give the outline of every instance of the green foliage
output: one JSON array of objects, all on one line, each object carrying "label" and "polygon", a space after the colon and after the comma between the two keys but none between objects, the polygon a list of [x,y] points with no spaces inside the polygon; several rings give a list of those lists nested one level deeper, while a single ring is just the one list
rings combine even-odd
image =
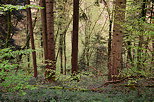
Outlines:
[{"label": "green foliage", "polygon": [[123,93],[122,91],[109,90],[105,92],[101,93],[94,92],[88,91],[87,92],[83,91],[78,91],[60,90],[44,88],[40,87],[39,89],[33,90],[27,90],[26,93],[28,94],[20,96],[16,93],[10,93],[4,94],[1,96],[1,100],[3,101],[12,102],[23,102],[27,101],[34,102],[151,102],[154,100],[153,98],[152,89],[144,89],[144,93],[139,93],[139,95],[137,91],[131,91]]},{"label": "green foliage", "polygon": [[[18,58],[16,57],[22,54],[25,54],[30,52],[30,50],[20,51],[12,51],[12,50],[8,48],[6,49],[1,49],[0,52],[0,63],[1,61],[0,66],[0,87],[2,92],[9,92],[20,91],[24,89],[33,89],[34,87],[29,85],[28,80],[30,79],[30,75],[28,75],[28,74],[24,72],[24,70],[19,69],[19,64],[17,64],[15,60]],[[13,60],[14,58],[14,62]]]},{"label": "green foliage", "polygon": [[[0,100],[10,102],[24,102],[28,101],[33,102],[49,102],[47,101],[54,102],[113,102],[151,102],[154,100],[153,97],[152,89],[142,89],[143,87],[140,89],[135,87],[133,90],[129,90],[125,87],[124,89],[121,88],[117,89],[110,87],[106,87],[99,90],[99,92],[90,92],[91,89],[100,87],[107,78],[103,76],[107,71],[107,56],[106,39],[105,34],[108,34],[108,18],[103,15],[105,15],[104,10],[100,4],[100,0],[87,0],[82,2],[80,8],[81,12],[80,21],[80,36],[81,42],[79,42],[80,50],[79,56],[80,60],[79,67],[88,71],[89,72],[80,73],[76,76],[57,74],[59,72],[57,70],[60,64],[57,63],[58,66],[56,70],[56,86],[58,83],[58,86],[51,87],[52,84],[46,85],[44,82],[44,78],[40,79],[31,78],[29,74],[24,70],[25,64],[27,69],[31,67],[31,62],[26,60],[27,56],[25,55],[32,52],[32,50],[14,51],[10,49],[0,49],[0,89],[3,91],[0,94]],[[138,84],[138,82],[142,80],[141,76],[146,79],[153,78],[151,59],[151,52],[146,46],[152,41],[151,37],[154,34],[153,29],[154,25],[143,21],[144,17],[140,17],[141,9],[140,10],[141,4],[133,3],[127,6],[126,17],[126,21],[123,25],[125,31],[124,42],[125,46],[123,54],[125,54],[123,58],[124,69],[120,72],[122,77],[129,77],[133,76],[135,78],[129,78],[127,85],[133,85]],[[71,40],[70,34],[72,25],[72,5],[72,0],[55,0],[55,27],[56,35],[55,39],[57,47],[55,48],[61,47],[65,48],[70,42],[67,42],[67,44],[60,45],[58,42],[65,39],[69,41]],[[20,10],[28,8],[36,8],[41,9],[43,8],[35,5],[28,5],[24,6],[16,5],[0,5],[0,13],[4,14],[3,13],[7,11]],[[42,54],[37,54],[38,68],[39,74],[43,75],[45,71],[53,72],[50,70],[44,70],[46,65],[44,63],[41,70],[40,62],[42,64]],[[128,56],[127,52],[130,47],[132,54],[132,61],[126,57]],[[145,39],[142,44],[144,46],[138,46],[140,35]],[[71,57],[69,55],[71,47],[67,46],[67,58]],[[23,64],[20,59],[20,55],[24,55],[25,59],[21,59],[26,62]],[[41,36],[39,27],[36,26],[37,32]],[[40,44],[40,40],[37,35],[36,39]],[[69,68],[70,64],[67,64],[67,69]],[[65,63],[71,62],[70,59]],[[34,85],[39,87],[35,89]],[[130,45],[126,44],[131,41]],[[31,56],[27,57],[31,60]],[[47,77],[51,76],[50,73]],[[95,1],[95,5],[92,3]],[[140,54],[140,60],[138,57]],[[30,73],[33,71],[30,69]],[[70,37],[69,39],[65,37]],[[23,66],[20,68],[21,64]],[[56,39],[61,38],[58,40]],[[75,91],[68,91],[73,90]],[[97,14],[100,13],[100,15]]]},{"label": "green foliage", "polygon": [[23,6],[19,5],[14,5],[8,4],[6,5],[0,5],[0,11],[1,13],[7,11],[20,10],[26,9],[29,8],[33,8],[42,9],[44,8],[36,5],[27,5]]},{"label": "green foliage", "polygon": [[[152,64],[152,59],[153,61],[152,54],[153,52],[151,46],[153,39],[154,30],[153,32],[154,25],[151,23],[149,18],[141,17],[143,16],[141,7],[143,2],[134,1],[130,1],[127,5],[126,15],[126,19],[124,23],[122,24],[125,33],[124,40],[125,47],[123,53],[125,53],[123,58],[125,62],[124,63],[125,67],[121,73],[123,77],[128,77],[133,76],[137,77],[141,76],[147,78],[151,78],[153,77],[153,73],[152,71],[154,67]],[[147,3],[146,5],[148,5]],[[134,80],[135,82],[135,79]]]},{"label": "green foliage", "polygon": [[8,11],[17,10],[26,9],[26,6],[16,5],[12,5],[8,4],[10,5],[1,5],[0,10],[1,11],[5,11],[3,12]]},{"label": "green foliage", "polygon": [[9,48],[4,48],[6,49],[0,49],[0,56],[1,54],[0,58],[1,60],[5,58],[6,57],[10,57],[17,58],[17,56],[25,54],[28,54],[32,52],[32,50],[30,49],[25,50],[21,50],[13,51],[13,50]]}]

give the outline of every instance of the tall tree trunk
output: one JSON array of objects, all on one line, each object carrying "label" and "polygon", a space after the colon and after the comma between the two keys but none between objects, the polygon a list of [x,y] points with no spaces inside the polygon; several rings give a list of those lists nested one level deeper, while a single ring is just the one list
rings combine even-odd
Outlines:
[{"label": "tall tree trunk", "polygon": [[55,53],[55,49],[54,34],[54,14],[53,10],[54,0],[46,0],[46,13],[47,29],[47,42],[48,48],[47,46],[48,50],[48,55],[47,60],[48,58],[48,63],[45,75],[46,75],[47,80],[51,82],[51,81],[55,81],[55,74],[56,66]]},{"label": "tall tree trunk", "polygon": [[119,71],[122,67],[122,52],[123,36],[123,29],[121,25],[122,22],[124,22],[125,16],[126,0],[116,0],[115,3],[115,12],[114,17],[113,32],[112,46],[111,53],[111,57],[109,69],[109,77],[110,79],[108,80],[113,80],[113,81],[117,80],[117,77],[119,73]]},{"label": "tall tree trunk", "polygon": [[72,42],[72,61],[71,59],[72,67],[72,74],[76,74],[78,70],[78,37],[79,23],[79,0],[73,0],[73,27]]},{"label": "tall tree trunk", "polygon": [[47,27],[46,23],[47,25],[46,16],[46,9],[45,0],[40,0],[40,6],[45,8],[43,9],[41,9],[41,15],[42,29],[42,34],[43,42],[44,54],[45,64],[46,62],[48,54],[47,49],[48,49],[47,46]]},{"label": "tall tree trunk", "polygon": [[[34,41],[33,30],[32,21],[31,10],[32,9],[28,8],[27,9],[28,23],[30,35],[31,43],[32,50],[34,50],[32,53],[33,62],[34,72],[34,77],[37,77],[37,69],[36,56],[35,46]],[[27,4],[30,4],[30,0],[27,0]]]}]

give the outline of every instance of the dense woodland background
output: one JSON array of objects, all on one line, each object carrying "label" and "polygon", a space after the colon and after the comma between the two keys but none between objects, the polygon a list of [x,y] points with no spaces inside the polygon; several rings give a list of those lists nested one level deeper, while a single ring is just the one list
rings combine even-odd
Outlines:
[{"label": "dense woodland background", "polygon": [[146,102],[153,102],[154,72],[154,0],[0,0],[0,102],[19,102],[34,102],[79,102]]}]

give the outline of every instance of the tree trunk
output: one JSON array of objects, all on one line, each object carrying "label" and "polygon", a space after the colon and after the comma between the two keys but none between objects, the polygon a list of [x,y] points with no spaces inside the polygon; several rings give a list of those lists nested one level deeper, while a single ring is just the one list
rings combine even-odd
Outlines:
[{"label": "tree trunk", "polygon": [[60,51],[60,64],[61,72],[59,73],[63,74],[63,34],[60,34],[59,49]]},{"label": "tree trunk", "polygon": [[110,20],[109,27],[109,32],[108,45],[108,62],[109,74],[108,79],[111,79],[111,76],[110,73],[111,75],[110,66],[111,60],[110,62],[111,56],[111,51],[112,37],[112,24],[113,24],[112,20]]},{"label": "tree trunk", "polygon": [[[36,56],[35,46],[34,41],[33,30],[32,21],[31,10],[32,9],[28,8],[27,9],[28,23],[30,35],[31,43],[32,50],[34,50],[32,53],[33,64],[34,70],[34,77],[37,77],[37,69]],[[27,0],[27,4],[30,4],[30,0]]]},{"label": "tree trunk", "polygon": [[73,0],[73,27],[72,42],[72,61],[71,59],[72,67],[72,74],[76,74],[78,70],[78,37],[79,23],[79,0]]},{"label": "tree trunk", "polygon": [[47,46],[47,27],[46,23],[47,25],[46,18],[46,9],[45,0],[40,0],[40,6],[45,8],[43,9],[41,9],[41,15],[42,29],[42,35],[43,41],[44,55],[45,62],[46,64],[47,56],[48,56],[47,49],[48,49]]},{"label": "tree trunk", "polygon": [[[29,30],[29,26],[28,21],[29,17],[27,15],[27,19],[26,32],[26,49],[29,49],[30,47],[30,42],[29,38],[30,38],[29,32],[28,28]],[[31,68],[30,67],[30,54],[28,52],[27,57],[27,61],[28,63],[27,68]],[[30,73],[30,70],[28,69],[28,73]]]},{"label": "tree trunk", "polygon": [[45,75],[47,79],[47,80],[51,82],[51,81],[55,81],[55,74],[56,66],[55,53],[55,49],[54,34],[54,14],[53,10],[54,0],[46,0],[46,13],[47,29],[47,42],[48,48],[47,46],[48,50],[48,55],[47,60],[48,58],[48,63]]},{"label": "tree trunk", "polygon": [[11,29],[12,31],[11,26],[12,26],[11,21],[11,12],[9,11],[7,11],[7,34],[5,46],[7,49],[9,45],[9,42],[11,34]]},{"label": "tree trunk", "polygon": [[115,12],[114,17],[113,32],[112,47],[111,52],[111,56],[109,70],[109,80],[113,80],[113,81],[117,80],[117,77],[119,73],[119,71],[122,67],[122,52],[123,36],[123,29],[121,25],[122,22],[124,22],[125,16],[126,0],[116,0],[115,3]]},{"label": "tree trunk", "polygon": [[[152,1],[151,14],[151,23],[154,24],[154,1]],[[152,37],[152,63],[154,67],[154,35],[152,35],[151,39]]]}]

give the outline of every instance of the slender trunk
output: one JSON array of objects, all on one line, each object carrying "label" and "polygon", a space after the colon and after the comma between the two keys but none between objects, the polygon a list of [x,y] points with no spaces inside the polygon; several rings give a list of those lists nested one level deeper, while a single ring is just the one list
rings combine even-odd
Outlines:
[{"label": "slender trunk", "polygon": [[[90,29],[89,25],[91,25],[87,22],[89,21],[86,21],[85,28],[85,48],[84,53],[85,53],[83,57],[85,57],[85,61],[86,65],[85,67],[89,67],[90,63],[90,45],[89,47],[90,43],[90,37],[91,35],[89,33]],[[91,33],[93,31],[92,29]]]},{"label": "slender trunk", "polygon": [[47,29],[47,42],[48,48],[47,46],[48,50],[48,58],[47,56],[48,62],[47,69],[45,74],[47,79],[47,80],[51,82],[51,81],[55,81],[55,74],[56,66],[55,53],[55,49],[54,34],[54,14],[53,10],[54,0],[46,0],[46,13]]},{"label": "slender trunk", "polygon": [[110,65],[111,61],[110,63],[111,52],[111,48],[112,38],[112,20],[110,20],[109,28],[109,32],[108,45],[108,66],[109,70],[108,68],[109,71],[108,80],[111,80],[111,76],[110,73],[111,75]]},{"label": "slender trunk", "polygon": [[60,38],[59,45],[60,49],[59,47],[60,53],[60,62],[61,74],[63,74],[63,34],[60,34]]},{"label": "slender trunk", "polygon": [[67,72],[66,74],[67,70],[66,72],[66,64],[67,66],[66,62],[67,63],[66,50],[66,34],[64,34],[64,71],[65,69],[64,73],[66,76]]},{"label": "slender trunk", "polygon": [[[33,49],[32,55],[33,61],[34,73],[34,77],[37,77],[37,69],[36,56],[35,46],[34,41],[33,30],[32,21],[31,10],[32,9],[28,8],[27,9],[28,23],[30,35],[31,43],[32,51]],[[30,4],[30,0],[27,0],[27,4]]]},{"label": "slender trunk", "polygon": [[[66,65],[67,61],[66,48],[66,34],[70,24],[70,21],[69,23],[66,27],[66,28],[63,34],[64,34],[63,37],[63,48],[64,62],[64,75],[66,75],[67,74],[66,69],[66,67],[67,63]],[[65,1],[64,9],[65,13],[64,11],[65,14],[67,12],[66,8],[67,10],[67,4],[66,6],[67,2],[68,1]]]},{"label": "slender trunk", "polygon": [[72,67],[72,74],[76,74],[78,71],[78,37],[79,23],[79,0],[73,0],[73,27],[72,42],[72,61],[71,59]]},{"label": "slender trunk", "polygon": [[[30,38],[29,34],[29,30],[27,29],[29,29],[28,20],[28,15],[27,18],[27,22],[26,35],[26,41],[27,45],[26,43],[26,49],[29,49],[30,47],[29,40],[30,42],[29,38]],[[27,68],[31,68],[30,67],[30,54],[27,54],[27,61],[28,63]],[[30,73],[29,69],[28,69],[28,73]]]}]

